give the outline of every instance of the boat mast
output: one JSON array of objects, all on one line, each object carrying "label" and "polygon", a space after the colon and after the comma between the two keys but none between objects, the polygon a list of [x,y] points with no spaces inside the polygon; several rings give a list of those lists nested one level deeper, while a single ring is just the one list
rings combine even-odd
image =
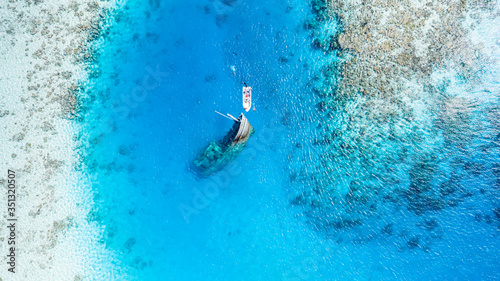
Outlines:
[{"label": "boat mast", "polygon": [[217,111],[214,111],[224,117],[234,121],[236,122],[240,122],[240,121],[231,115],[229,114],[225,115]]}]

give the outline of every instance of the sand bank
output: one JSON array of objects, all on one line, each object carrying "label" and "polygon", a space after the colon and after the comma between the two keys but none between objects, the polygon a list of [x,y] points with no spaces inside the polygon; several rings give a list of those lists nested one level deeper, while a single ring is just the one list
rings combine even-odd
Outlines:
[{"label": "sand bank", "polygon": [[[0,280],[113,280],[111,276],[119,277],[121,273],[113,265],[113,254],[105,249],[105,245],[101,242],[102,226],[87,222],[86,216],[93,204],[88,182],[84,176],[77,153],[78,143],[78,91],[87,76],[86,62],[93,59],[88,43],[98,37],[101,22],[112,7],[111,2],[86,0],[80,1],[36,1],[0,1],[0,126],[2,131],[0,135],[0,182],[2,189],[0,196],[0,262]],[[16,172],[16,256],[15,273],[7,272],[8,235],[6,206],[7,172],[8,168]]]}]

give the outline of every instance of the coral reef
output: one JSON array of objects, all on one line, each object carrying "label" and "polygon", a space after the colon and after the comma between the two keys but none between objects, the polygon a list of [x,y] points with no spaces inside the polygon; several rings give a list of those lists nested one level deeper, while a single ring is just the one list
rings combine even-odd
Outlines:
[{"label": "coral reef", "polygon": [[[79,93],[81,87],[88,75],[87,62],[96,59],[90,43],[98,36],[103,18],[115,5],[109,1],[90,0],[74,1],[0,1],[0,15],[2,19],[0,51],[2,77],[0,99],[2,109],[0,123],[5,133],[0,135],[3,149],[0,155],[3,165],[19,173],[16,208],[19,229],[15,255],[22,257],[16,269],[15,280],[42,280],[49,277],[53,280],[106,279],[99,271],[106,267],[113,269],[111,254],[99,242],[101,232],[98,226],[86,223],[86,216],[91,204],[87,196],[88,187],[80,170],[81,160],[75,152],[80,144],[78,138],[79,126],[76,121],[80,111]],[[0,236],[4,237],[6,219],[0,223]],[[1,250],[6,252],[7,243],[2,243]],[[1,201],[6,202],[6,193],[0,196]],[[5,178],[1,178],[0,185],[6,186]],[[91,268],[94,263],[101,263],[100,267]],[[1,260],[4,264],[8,258],[4,256]]]},{"label": "coral reef", "polygon": [[[466,166],[475,148],[472,143],[488,130],[499,131],[492,121],[479,127],[473,122],[487,115],[491,108],[480,105],[468,92],[481,82],[482,67],[492,59],[483,54],[483,45],[473,43],[469,35],[476,25],[481,22],[481,14],[495,14],[491,10],[494,5],[470,1],[336,1],[313,0],[311,4],[315,16],[305,21],[304,28],[311,30],[313,48],[325,53],[325,57],[338,57],[327,61],[310,86],[318,99],[317,108],[320,121],[318,126],[319,136],[314,142],[317,161],[308,161],[309,152],[297,153],[295,159],[297,163],[304,163],[291,172],[292,204],[305,206],[308,219],[316,227],[329,233],[333,230],[356,228],[367,222],[372,227],[378,223],[365,221],[367,217],[376,218],[405,206],[414,215],[419,216],[458,204],[474,194],[463,185],[464,179],[481,175],[492,163],[478,163]],[[424,237],[415,236],[405,245],[410,249],[419,248]],[[392,233],[392,227],[381,225],[382,233]],[[333,32],[324,26],[336,26]],[[486,153],[494,150],[482,149]]]}]

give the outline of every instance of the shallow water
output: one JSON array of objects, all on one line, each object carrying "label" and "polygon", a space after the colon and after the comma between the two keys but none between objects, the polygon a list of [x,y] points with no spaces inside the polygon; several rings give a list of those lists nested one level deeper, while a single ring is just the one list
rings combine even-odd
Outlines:
[{"label": "shallow water", "polygon": [[[333,180],[337,189],[325,196],[329,198],[348,193],[347,172],[356,172],[356,159],[352,159],[352,167],[342,170],[322,157],[332,148],[319,146],[314,142],[324,137],[325,118],[316,105],[320,100],[311,90],[327,63],[338,59],[313,48],[311,34],[302,24],[312,14],[309,5],[298,1],[222,1],[191,0],[182,2],[164,1],[130,1],[119,10],[97,44],[99,56],[94,77],[89,80],[85,101],[88,105],[82,135],[88,142],[85,158],[96,204],[88,219],[105,227],[102,243],[117,253],[120,264],[133,280],[373,280],[398,279],[495,280],[499,278],[499,255],[498,219],[493,210],[499,207],[495,168],[499,158],[497,146],[484,147],[481,142],[492,145],[491,138],[478,138],[466,152],[442,152],[439,158],[454,156],[468,159],[468,170],[460,168],[461,194],[457,204],[420,213],[411,209],[412,195],[385,203],[378,193],[367,193],[378,205],[374,215],[362,205],[346,206],[344,201],[333,207],[310,204],[293,204],[296,195]],[[253,101],[257,109],[246,114],[256,131],[242,154],[226,169],[210,177],[201,177],[192,171],[192,160],[211,140],[221,138],[233,123],[216,114],[215,110],[236,116],[241,110],[241,86],[243,81],[253,87]],[[489,94],[483,89],[475,89],[480,102],[472,118],[489,118],[484,113],[498,112],[498,83],[493,79],[487,83]],[[400,186],[413,181],[426,182],[426,175],[435,170],[423,164],[402,169]],[[434,186],[451,179],[451,170],[444,161],[438,163],[443,174],[432,178]],[[336,22],[328,22],[321,31],[335,33],[339,27]],[[343,215],[353,208],[359,222],[348,222]],[[462,89],[464,83],[451,81],[447,87]],[[428,144],[432,152],[437,143],[444,141],[442,137]],[[342,115],[328,117],[342,126]],[[491,129],[490,135],[499,134],[497,127]],[[390,194],[393,185],[383,191]]]}]

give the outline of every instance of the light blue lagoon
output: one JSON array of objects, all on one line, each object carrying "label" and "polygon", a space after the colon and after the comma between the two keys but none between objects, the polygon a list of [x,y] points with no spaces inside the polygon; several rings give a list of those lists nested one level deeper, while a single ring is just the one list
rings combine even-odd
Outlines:
[{"label": "light blue lagoon", "polygon": [[[132,0],[125,3],[108,18],[99,39],[94,44],[99,59],[89,67],[91,75],[82,96],[85,164],[92,183],[95,205],[87,220],[105,226],[103,243],[117,254],[122,269],[134,280],[496,280],[500,277],[500,209],[499,123],[493,124],[499,110],[499,84],[495,79],[486,80],[480,86],[470,87],[466,78],[436,83],[443,86],[435,94],[448,97],[436,110],[453,116],[440,123],[425,117],[445,115],[415,115],[415,122],[395,125],[393,142],[381,142],[377,154],[395,155],[404,149],[413,161],[405,162],[394,156],[390,163],[380,162],[385,156],[363,164],[363,154],[375,141],[376,133],[390,127],[390,120],[368,126],[364,135],[359,134],[354,142],[347,139],[357,122],[352,113],[372,110],[358,105],[365,96],[354,97],[342,104],[333,98],[342,68],[328,67],[349,59],[350,54],[334,42],[343,30],[342,19],[333,17],[311,25],[318,12],[313,7],[323,1],[250,1],[234,0],[140,1]],[[252,86],[254,110],[244,114],[256,130],[241,154],[221,171],[205,178],[193,170],[193,160],[212,140],[221,139],[234,123],[216,114],[215,110],[237,116],[242,110],[241,89],[243,81]],[[465,144],[442,149],[451,138],[463,138],[449,122],[481,123],[488,136],[473,135]],[[460,94],[465,87],[478,99],[472,107],[462,103]],[[374,173],[369,183],[352,181],[355,173]],[[489,70],[487,64],[481,69],[483,77],[494,77],[493,63]],[[392,167],[394,180],[389,185],[384,177]],[[422,125],[421,135],[403,133]],[[466,116],[462,108],[470,109]]]}]

